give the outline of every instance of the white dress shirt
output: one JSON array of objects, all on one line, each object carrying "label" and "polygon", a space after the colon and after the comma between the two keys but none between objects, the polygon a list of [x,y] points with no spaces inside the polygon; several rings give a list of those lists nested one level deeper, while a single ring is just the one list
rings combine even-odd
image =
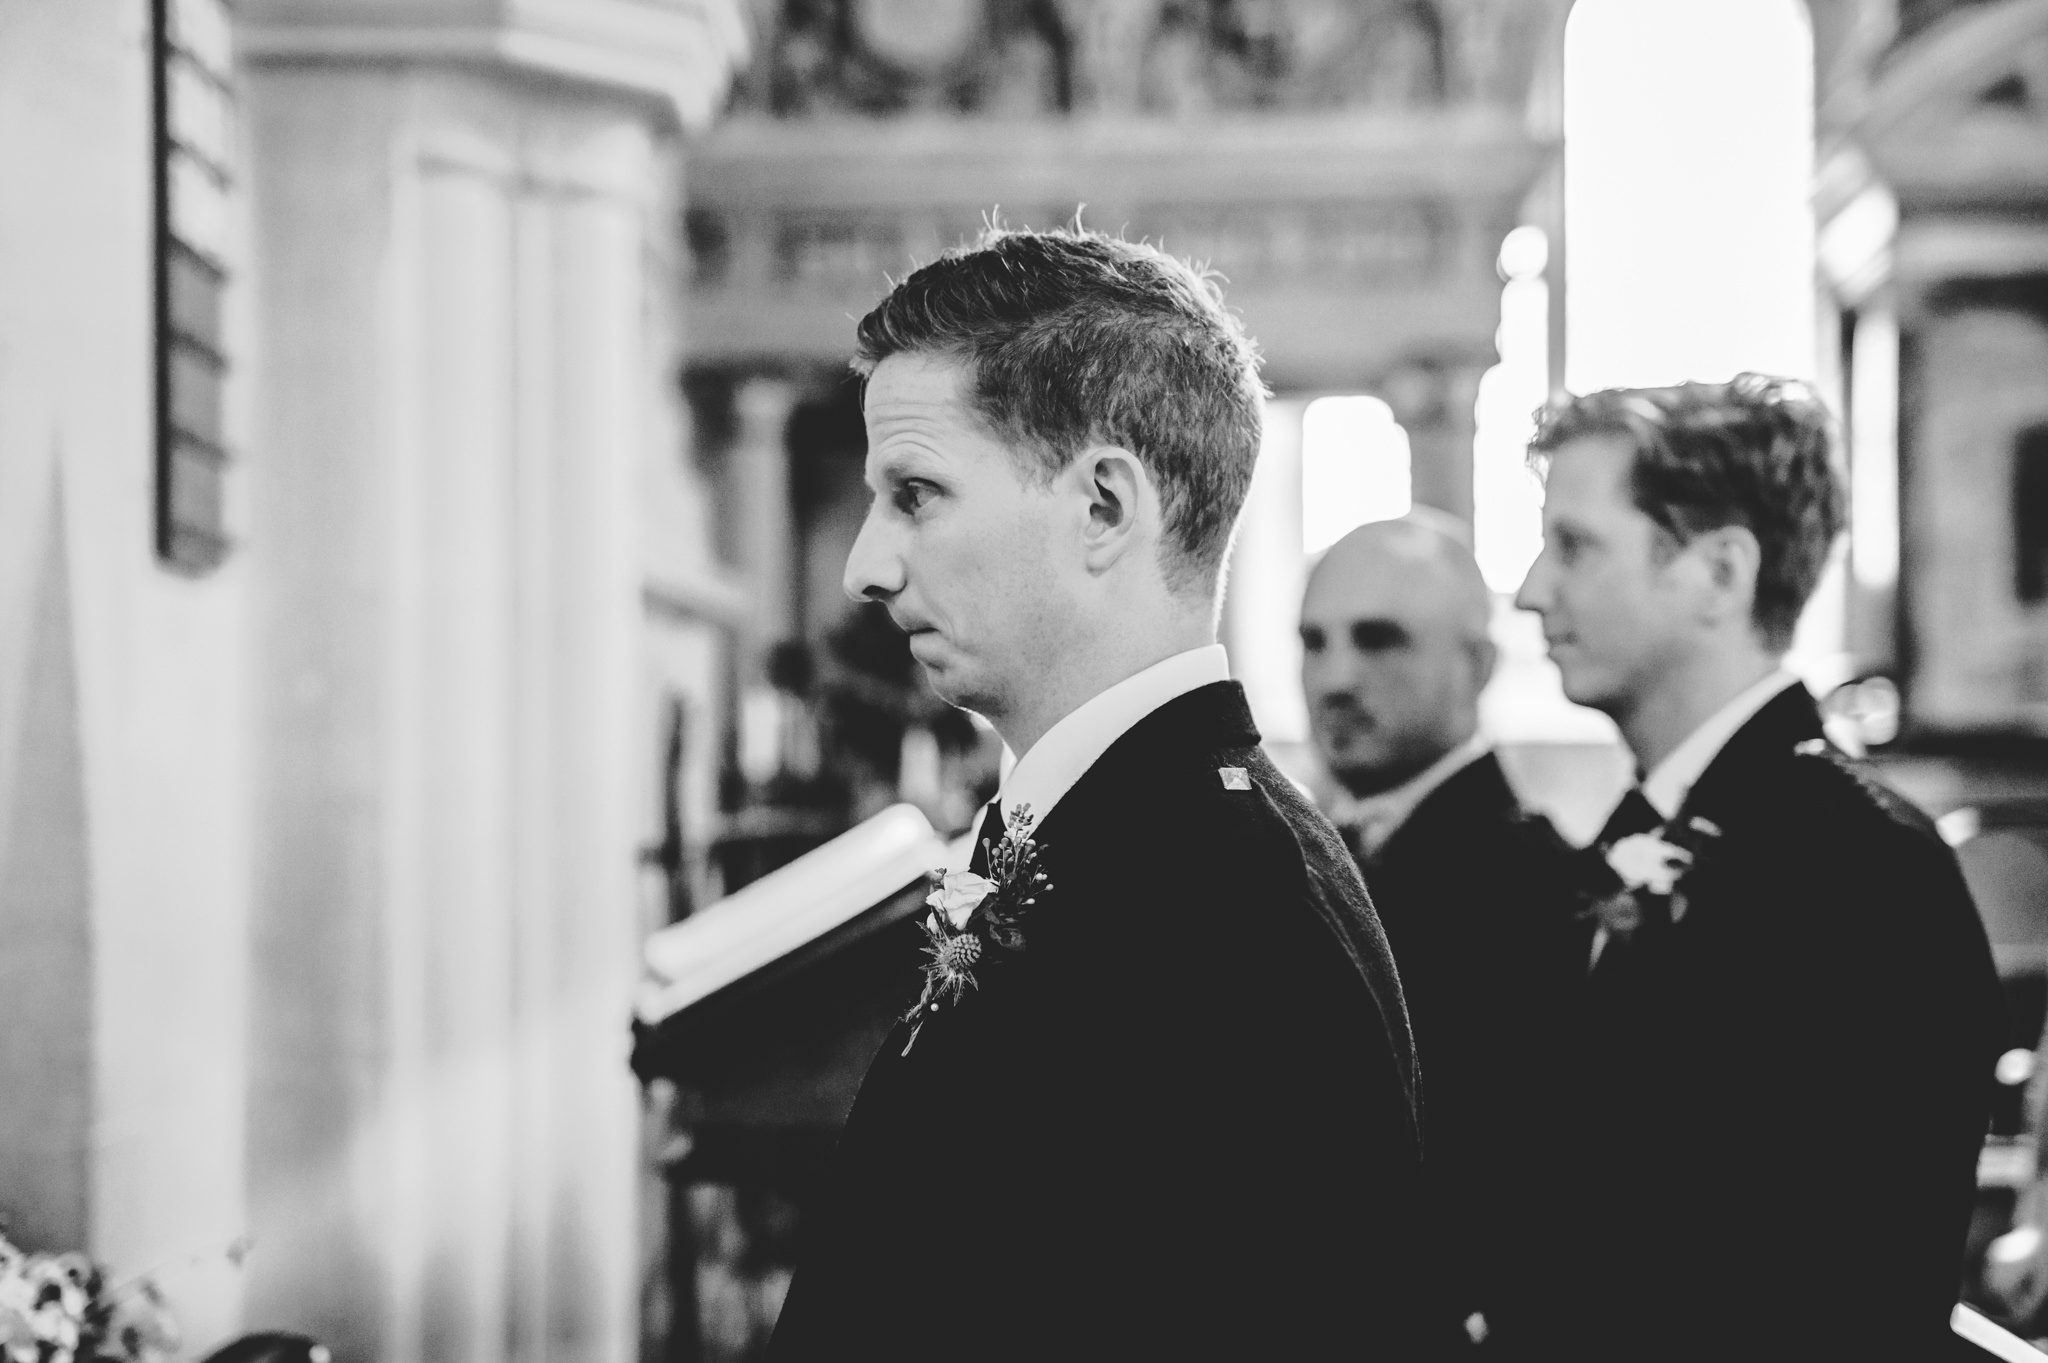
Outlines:
[{"label": "white dress shirt", "polygon": [[1731,738],[1766,705],[1799,680],[1793,673],[1781,667],[1731,699],[1687,736],[1641,783],[1645,797],[1666,821],[1675,816],[1693,786]]},{"label": "white dress shirt", "polygon": [[1400,785],[1372,796],[1357,797],[1341,792],[1328,813],[1332,823],[1341,828],[1355,826],[1358,830],[1363,855],[1375,855],[1429,795],[1443,783],[1486,754],[1492,746],[1483,736],[1476,734]]},{"label": "white dress shirt", "polygon": [[[1645,797],[1667,823],[1678,813],[1691,789],[1736,732],[1782,692],[1800,680],[1782,666],[1729,701],[1690,733],[1640,784]],[[1590,952],[1589,968],[1599,960],[1610,937],[1605,925],[1596,928]]]},{"label": "white dress shirt", "polygon": [[[999,793],[1006,822],[1014,824],[1017,809],[1028,804],[1034,823],[1039,823],[1117,740],[1160,706],[1200,687],[1229,679],[1228,655],[1222,644],[1212,644],[1181,652],[1152,665],[1102,691],[1058,721],[1011,767]],[[981,842],[985,808],[968,846]]]}]

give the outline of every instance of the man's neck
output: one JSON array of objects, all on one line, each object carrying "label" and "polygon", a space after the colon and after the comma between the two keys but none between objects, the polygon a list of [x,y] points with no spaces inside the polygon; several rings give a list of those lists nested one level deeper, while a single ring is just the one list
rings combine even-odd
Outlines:
[{"label": "man's neck", "polygon": [[1418,760],[1412,760],[1394,768],[1356,768],[1336,773],[1339,784],[1353,799],[1367,799],[1390,793],[1419,778],[1452,754],[1473,744],[1479,734],[1476,717],[1456,740]]},{"label": "man's neck", "polygon": [[1696,729],[1744,691],[1757,684],[1781,666],[1781,658],[1758,648],[1705,656],[1667,679],[1667,684],[1640,699],[1634,707],[1613,717],[1641,772],[1654,771]]},{"label": "man's neck", "polygon": [[1021,757],[1062,719],[1108,688],[1172,656],[1217,642],[1214,625],[1207,616],[1176,622],[1177,627],[1107,636],[1094,648],[1072,647],[1065,658],[1050,660],[1062,665],[1049,672],[1035,692],[1005,714],[986,716],[1011,752]]}]

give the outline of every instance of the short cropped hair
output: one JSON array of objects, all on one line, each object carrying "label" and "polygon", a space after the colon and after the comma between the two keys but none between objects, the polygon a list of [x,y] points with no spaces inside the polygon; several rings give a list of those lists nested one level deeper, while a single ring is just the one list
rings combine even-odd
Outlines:
[{"label": "short cropped hair", "polygon": [[1539,475],[1546,474],[1551,453],[1568,442],[1592,436],[1618,436],[1632,445],[1631,492],[1634,505],[1681,545],[1708,531],[1738,524],[1753,532],[1761,549],[1752,620],[1767,647],[1781,652],[1789,646],[1800,614],[1822,575],[1828,554],[1846,519],[1845,492],[1834,458],[1834,425],[1825,407],[1802,382],[1743,372],[1726,384],[1688,383],[1666,388],[1614,389],[1558,400],[1539,412],[1528,460]]},{"label": "short cropped hair", "polygon": [[904,278],[858,325],[855,370],[865,376],[892,354],[929,354],[963,361],[969,376],[969,405],[994,433],[1030,460],[1028,472],[1047,482],[1094,441],[1119,445],[1139,457],[1160,490],[1166,536],[1161,568],[1176,589],[1213,586],[1230,543],[1260,448],[1264,396],[1256,347],[1225,306],[1216,276],[1151,246],[1080,229],[1041,231],[990,229],[973,243],[950,251]]}]

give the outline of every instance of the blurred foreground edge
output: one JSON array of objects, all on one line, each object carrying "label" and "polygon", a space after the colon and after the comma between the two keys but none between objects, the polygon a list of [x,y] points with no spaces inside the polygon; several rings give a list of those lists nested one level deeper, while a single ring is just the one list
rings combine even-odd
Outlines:
[{"label": "blurred foreground edge", "polygon": [[1974,1357],[1990,1357],[2014,1363],[2030,1363],[2034,1360],[2048,1359],[2048,1355],[1994,1322],[1967,1304],[1958,1303],[1951,1313],[1951,1327],[1956,1335],[1975,1347]]},{"label": "blurred foreground edge", "polygon": [[330,1363],[331,1355],[327,1348],[307,1336],[287,1332],[265,1331],[238,1337],[205,1356],[199,1363]]},{"label": "blurred foreground edge", "polygon": [[[687,1052],[701,1052],[703,1023],[737,999],[771,990],[780,979],[919,914],[929,873],[948,864],[950,848],[916,806],[900,803],[883,810],[839,836],[648,938],[643,951],[647,975],[634,1005],[635,1069],[644,1080],[690,1070]],[[915,953],[903,957],[906,970],[914,966]]]}]

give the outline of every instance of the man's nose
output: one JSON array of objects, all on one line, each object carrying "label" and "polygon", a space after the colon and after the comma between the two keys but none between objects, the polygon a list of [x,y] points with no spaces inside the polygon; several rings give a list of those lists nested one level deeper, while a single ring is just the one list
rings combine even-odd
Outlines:
[{"label": "man's nose", "polygon": [[1548,568],[1548,552],[1544,551],[1533,561],[1514,599],[1516,609],[1542,614],[1548,609],[1551,595]]},{"label": "man's nose", "polygon": [[865,520],[848,557],[842,580],[843,591],[854,601],[886,601],[898,593],[904,584],[901,557],[887,541],[889,537],[872,510]]},{"label": "man's nose", "polygon": [[1328,645],[1317,653],[1305,655],[1303,669],[1304,688],[1312,701],[1322,701],[1333,698],[1348,698],[1357,682],[1359,670],[1354,651],[1340,643]]}]

